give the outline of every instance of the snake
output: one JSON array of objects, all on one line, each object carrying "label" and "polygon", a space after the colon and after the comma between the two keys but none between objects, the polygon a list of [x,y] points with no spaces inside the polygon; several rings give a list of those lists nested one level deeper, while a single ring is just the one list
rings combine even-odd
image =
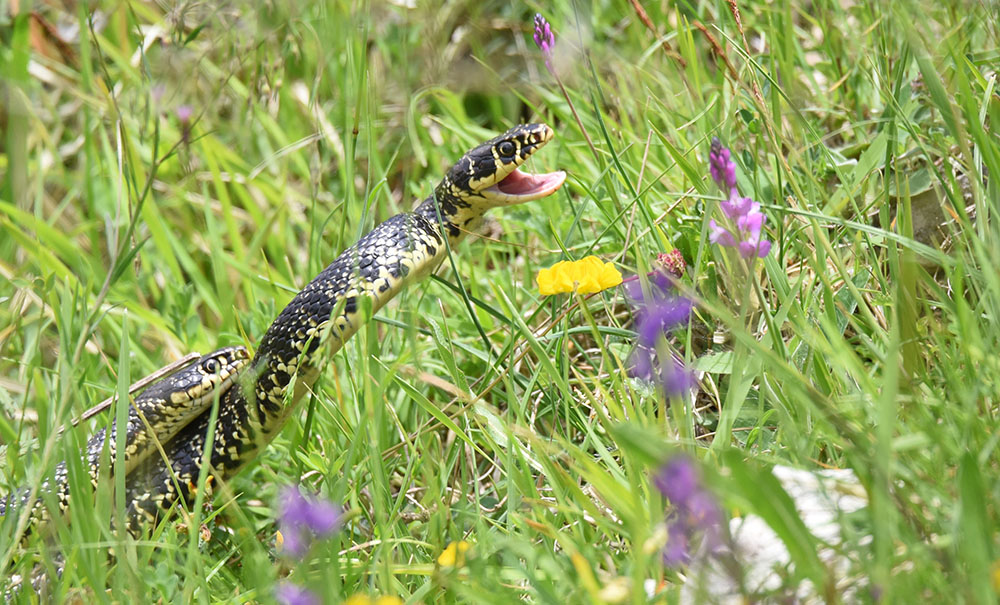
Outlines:
[{"label": "snake", "polygon": [[446,173],[430,195],[409,212],[398,213],[374,228],[345,250],[292,298],[265,332],[251,360],[230,387],[217,390],[218,410],[204,410],[163,445],[162,456],[150,456],[126,481],[129,531],[135,533],[166,516],[176,505],[190,505],[197,493],[201,472],[208,472],[204,484],[209,496],[214,485],[228,480],[267,446],[295,411],[297,403],[317,379],[325,358],[334,355],[359,328],[402,289],[433,272],[468,233],[476,231],[488,210],[537,200],[555,193],[567,179],[564,171],[530,174],[519,168],[554,137],[554,131],[543,123],[518,125],[466,152]]},{"label": "snake", "polygon": [[[184,427],[211,405],[215,397],[228,390],[242,370],[249,365],[250,355],[244,346],[222,348],[199,358],[190,365],[180,369],[155,382],[140,393],[130,405],[124,431],[123,466],[126,477],[155,451],[153,444],[158,441],[167,442]],[[31,488],[22,488],[0,499],[0,517],[14,511],[30,508],[29,521],[35,529],[51,521],[50,509],[45,502],[47,497],[53,497],[59,513],[65,513],[69,506],[71,498],[66,460],[56,464],[53,476],[43,481],[39,488],[40,497],[32,499]],[[116,460],[118,429],[116,420],[109,427],[101,428],[88,441],[83,453],[84,463],[93,488],[98,489],[101,463],[106,446],[110,462]],[[110,477],[115,473],[111,467]]]}]

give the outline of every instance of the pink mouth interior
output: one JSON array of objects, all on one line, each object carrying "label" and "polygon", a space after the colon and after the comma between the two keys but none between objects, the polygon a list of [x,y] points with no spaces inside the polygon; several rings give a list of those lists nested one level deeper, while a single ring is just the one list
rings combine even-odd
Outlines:
[{"label": "pink mouth interior", "polygon": [[558,190],[566,179],[566,173],[562,171],[533,175],[522,172],[517,169],[494,186],[506,195],[527,196],[540,196],[548,195]]}]

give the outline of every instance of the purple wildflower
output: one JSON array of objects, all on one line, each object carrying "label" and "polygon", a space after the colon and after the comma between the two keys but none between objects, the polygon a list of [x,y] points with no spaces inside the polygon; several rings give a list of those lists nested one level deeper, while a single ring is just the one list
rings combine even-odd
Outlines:
[{"label": "purple wildflower", "polygon": [[721,515],[714,497],[708,492],[701,489],[697,489],[685,500],[685,507],[687,515],[687,519],[689,523],[705,528],[717,526],[721,520]]},{"label": "purple wildflower", "polygon": [[582,133],[595,157],[599,159],[599,156],[594,145],[575,108],[572,100],[565,88],[554,66],[553,57],[555,42],[551,25],[540,13],[536,13],[534,20],[534,26],[533,39],[537,47],[541,50],[546,69],[553,77],[557,83]]},{"label": "purple wildflower", "polygon": [[716,181],[721,188],[728,192],[736,188],[736,181],[735,164],[731,159],[731,153],[729,149],[722,146],[720,140],[715,136],[712,141],[710,153],[710,170],[712,178]]},{"label": "purple wildflower", "polygon": [[[647,275],[651,301],[658,301],[670,296],[673,286],[673,282],[670,276],[662,272],[656,271]],[[638,309],[646,308],[647,304],[645,295],[642,290],[642,285],[638,279],[637,275],[626,280],[626,293],[631,302]]]},{"label": "purple wildflower", "polygon": [[720,204],[724,214],[731,220],[736,220],[752,212],[759,212],[759,204],[754,203],[751,198],[747,197],[732,196]]},{"label": "purple wildflower", "polygon": [[710,153],[710,170],[712,177],[723,191],[727,193],[727,199],[720,204],[723,213],[736,228],[731,229],[719,224],[712,218],[709,224],[711,242],[728,247],[735,247],[743,258],[765,257],[770,252],[772,244],[769,240],[761,238],[765,216],[760,210],[760,204],[747,197],[741,197],[736,188],[735,164],[732,160],[730,150],[722,146],[718,138],[713,138]]},{"label": "purple wildflower", "polygon": [[648,306],[638,314],[637,324],[638,340],[640,344],[647,346],[654,346],[661,335],[669,332],[670,329],[686,321],[691,313],[692,305],[691,300],[678,296],[670,296],[659,301],[655,304]]},{"label": "purple wildflower", "polygon": [[193,115],[194,111],[191,105],[184,104],[177,107],[175,111],[177,117],[179,121],[183,124],[187,124]]},{"label": "purple wildflower", "polygon": [[665,566],[675,568],[685,564],[690,561],[689,542],[689,538],[685,529],[682,525],[675,523],[668,526],[668,537],[667,542],[662,551],[661,557]]},{"label": "purple wildflower", "polygon": [[695,388],[698,384],[693,373],[679,360],[674,359],[672,364],[661,364],[659,376],[659,383],[664,391],[669,395],[678,395],[689,391]]},{"label": "purple wildflower", "polygon": [[167,90],[166,85],[162,83],[156,83],[151,89],[151,97],[154,103],[159,104],[163,98]]},{"label": "purple wildflower", "polygon": [[631,358],[631,376],[658,384],[667,395],[678,395],[693,387],[695,383],[690,373],[679,360],[665,350],[658,354],[657,345],[660,339],[668,335],[671,329],[687,320],[692,308],[692,301],[673,293],[671,278],[667,274],[657,272],[650,277],[648,298],[642,291],[638,281],[630,282],[626,288],[627,294],[636,308],[635,323],[638,336],[636,346]]},{"label": "purple wildflower", "polygon": [[654,477],[654,485],[661,494],[673,503],[685,502],[698,488],[699,480],[696,470],[690,459],[684,456],[675,456],[663,464]]},{"label": "purple wildflower", "polygon": [[311,536],[324,537],[334,532],[340,524],[341,510],[331,502],[321,499],[311,501],[306,499],[296,487],[288,487],[282,492],[280,519],[284,550],[293,556],[302,556],[308,549]]},{"label": "purple wildflower", "polygon": [[319,597],[307,589],[291,583],[283,582],[277,587],[275,596],[277,601],[283,605],[319,605],[320,601]]},{"label": "purple wildflower", "polygon": [[534,33],[533,38],[535,43],[542,52],[547,62],[551,59],[554,45],[554,37],[550,25],[547,21],[540,13],[536,13],[534,20]]},{"label": "purple wildflower", "polygon": [[658,362],[658,356],[655,349],[638,345],[632,355],[631,360],[632,367],[631,375],[636,378],[659,385],[662,390],[668,395],[679,395],[695,387],[697,383],[691,372],[684,366],[682,362],[671,355],[667,363]]},{"label": "purple wildflower", "polygon": [[690,558],[690,544],[696,537],[700,537],[700,543],[710,552],[714,552],[720,544],[721,535],[722,513],[714,496],[702,486],[694,461],[688,457],[679,455],[668,460],[659,470],[653,478],[653,482],[658,491],[668,499],[674,508],[672,514],[668,518],[668,541],[662,553],[664,564],[674,567],[687,562]]}]

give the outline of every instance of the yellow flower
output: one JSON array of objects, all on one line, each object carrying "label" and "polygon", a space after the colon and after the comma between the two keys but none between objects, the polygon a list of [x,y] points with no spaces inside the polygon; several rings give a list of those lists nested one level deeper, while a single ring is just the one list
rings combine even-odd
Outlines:
[{"label": "yellow flower", "polygon": [[622,274],[609,262],[605,263],[595,256],[589,256],[577,261],[562,261],[547,269],[540,270],[536,278],[540,294],[549,295],[574,291],[574,286],[578,293],[584,294],[595,293],[622,284]]},{"label": "yellow flower", "polygon": [[381,596],[375,599],[370,598],[369,596],[361,593],[358,593],[353,595],[343,602],[343,605],[403,605],[403,601],[399,597],[393,596]]},{"label": "yellow flower", "polygon": [[436,562],[442,567],[451,567],[464,565],[464,555],[472,546],[467,542],[463,540],[449,543],[439,556]]}]

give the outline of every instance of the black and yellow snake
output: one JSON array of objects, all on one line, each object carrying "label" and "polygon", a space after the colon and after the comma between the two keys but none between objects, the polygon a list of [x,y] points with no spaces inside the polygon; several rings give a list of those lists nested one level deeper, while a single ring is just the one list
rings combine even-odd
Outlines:
[{"label": "black and yellow snake", "polygon": [[[554,193],[565,182],[565,172],[529,175],[518,168],[555,135],[545,124],[519,125],[469,151],[450,168],[433,193],[412,212],[398,214],[373,229],[331,263],[293,298],[267,330],[254,356],[234,382],[230,376],[216,385],[213,396],[220,397],[216,424],[209,454],[209,479],[218,482],[233,475],[273,439],[294,410],[298,400],[317,377],[323,357],[334,354],[366,320],[406,286],[433,271],[468,232],[476,229],[489,209],[536,200]],[[185,426],[175,422],[178,431],[153,432],[163,443],[163,455],[144,453],[145,463],[126,477],[129,526],[134,530],[168,512],[178,501],[187,502],[197,487],[210,426],[210,412],[203,409]]]},{"label": "black and yellow snake", "polygon": [[[147,388],[131,402],[124,433],[122,459],[126,475],[131,472],[155,451],[153,441],[166,442],[210,406],[214,398],[231,387],[239,373],[249,363],[249,354],[243,346],[223,348],[203,356],[190,365],[159,380]],[[39,489],[39,497],[34,500],[30,515],[33,526],[48,522],[49,512],[44,500],[51,497],[61,511],[69,505],[70,497],[66,462],[60,462],[56,467],[52,478],[43,482]],[[106,460],[115,461],[117,446],[117,425],[112,423],[111,430],[101,429],[89,440],[84,453],[85,465],[94,488],[98,486],[100,466],[105,448],[109,451]],[[30,489],[23,488],[4,498],[0,498],[0,517],[9,511],[22,510],[31,500]]]}]

